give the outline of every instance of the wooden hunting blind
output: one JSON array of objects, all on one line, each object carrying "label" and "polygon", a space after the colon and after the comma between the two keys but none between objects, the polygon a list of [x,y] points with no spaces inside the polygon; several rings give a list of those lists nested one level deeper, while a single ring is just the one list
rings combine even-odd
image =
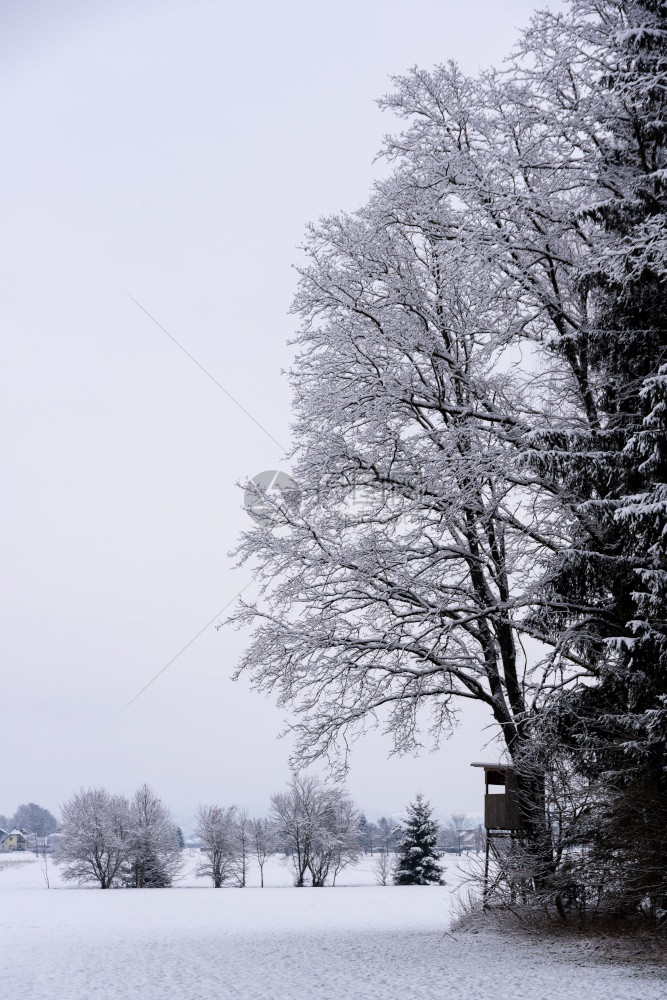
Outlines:
[{"label": "wooden hunting blind", "polygon": [[470,766],[483,768],[485,780],[484,823],[487,832],[508,832],[517,831],[521,828],[518,796],[518,783],[515,769],[511,766],[500,764],[475,762]]},{"label": "wooden hunting blind", "polygon": [[517,775],[514,767],[505,764],[476,762],[471,765],[483,769],[485,781],[484,822],[486,833],[483,900],[486,908],[489,896],[490,854],[493,854],[497,869],[492,877],[495,885],[505,868],[506,847],[521,830]]}]

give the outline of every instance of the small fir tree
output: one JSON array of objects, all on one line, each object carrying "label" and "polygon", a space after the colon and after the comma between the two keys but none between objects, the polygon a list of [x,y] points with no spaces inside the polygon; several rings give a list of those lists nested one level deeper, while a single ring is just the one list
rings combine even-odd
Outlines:
[{"label": "small fir tree", "polygon": [[394,884],[399,885],[440,885],[444,884],[439,863],[439,854],[436,849],[438,834],[438,824],[432,817],[431,805],[425,800],[420,792],[414,802],[408,805],[408,819],[403,825],[402,837],[399,843],[399,857],[394,876]]}]

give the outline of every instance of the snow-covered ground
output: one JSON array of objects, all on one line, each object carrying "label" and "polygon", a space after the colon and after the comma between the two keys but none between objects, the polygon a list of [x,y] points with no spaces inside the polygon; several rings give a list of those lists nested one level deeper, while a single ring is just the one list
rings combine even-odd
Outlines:
[{"label": "snow-covered ground", "polygon": [[361,998],[440,1000],[553,1000],[665,1000],[667,985],[656,967],[598,960],[592,951],[576,944],[521,938],[502,933],[449,933],[457,859],[448,859],[447,887],[377,887],[368,861],[345,873],[340,888],[292,889],[288,871],[276,860],[267,864],[267,888],[214,890],[192,877],[194,855],[189,855],[186,876],[171,890],[110,890],[64,887],[55,868],[49,864],[47,890],[43,863],[29,857],[0,858],[0,978],[5,996],[35,1000],[191,1000],[326,1000]]}]

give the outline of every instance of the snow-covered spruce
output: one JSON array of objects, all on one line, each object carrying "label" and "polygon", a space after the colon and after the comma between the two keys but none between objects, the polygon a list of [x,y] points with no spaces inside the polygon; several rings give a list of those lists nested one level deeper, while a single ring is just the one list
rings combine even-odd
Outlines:
[{"label": "snow-covered spruce", "polygon": [[438,837],[438,824],[432,817],[431,805],[425,800],[420,792],[414,802],[409,804],[407,809],[408,817],[403,826],[403,834],[399,844],[399,854],[393,877],[394,885],[444,885],[441,867],[438,862],[440,856],[436,848]]}]

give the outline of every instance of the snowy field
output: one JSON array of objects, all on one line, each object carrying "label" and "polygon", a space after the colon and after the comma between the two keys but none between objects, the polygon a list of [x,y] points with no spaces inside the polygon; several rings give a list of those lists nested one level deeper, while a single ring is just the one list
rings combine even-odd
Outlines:
[{"label": "snowy field", "polygon": [[375,885],[368,861],[345,873],[340,888],[292,889],[288,870],[274,860],[266,867],[267,888],[213,890],[191,876],[195,857],[190,854],[185,877],[171,890],[110,890],[64,887],[51,862],[47,890],[43,863],[28,857],[0,857],[0,979],[4,995],[17,1000],[140,1000],[227,1000],[343,1000],[349,998],[437,1000],[581,1000],[665,1000],[667,984],[658,967],[599,959],[590,944],[540,941],[487,931],[449,933],[457,859],[449,859],[447,887],[384,887]]}]

